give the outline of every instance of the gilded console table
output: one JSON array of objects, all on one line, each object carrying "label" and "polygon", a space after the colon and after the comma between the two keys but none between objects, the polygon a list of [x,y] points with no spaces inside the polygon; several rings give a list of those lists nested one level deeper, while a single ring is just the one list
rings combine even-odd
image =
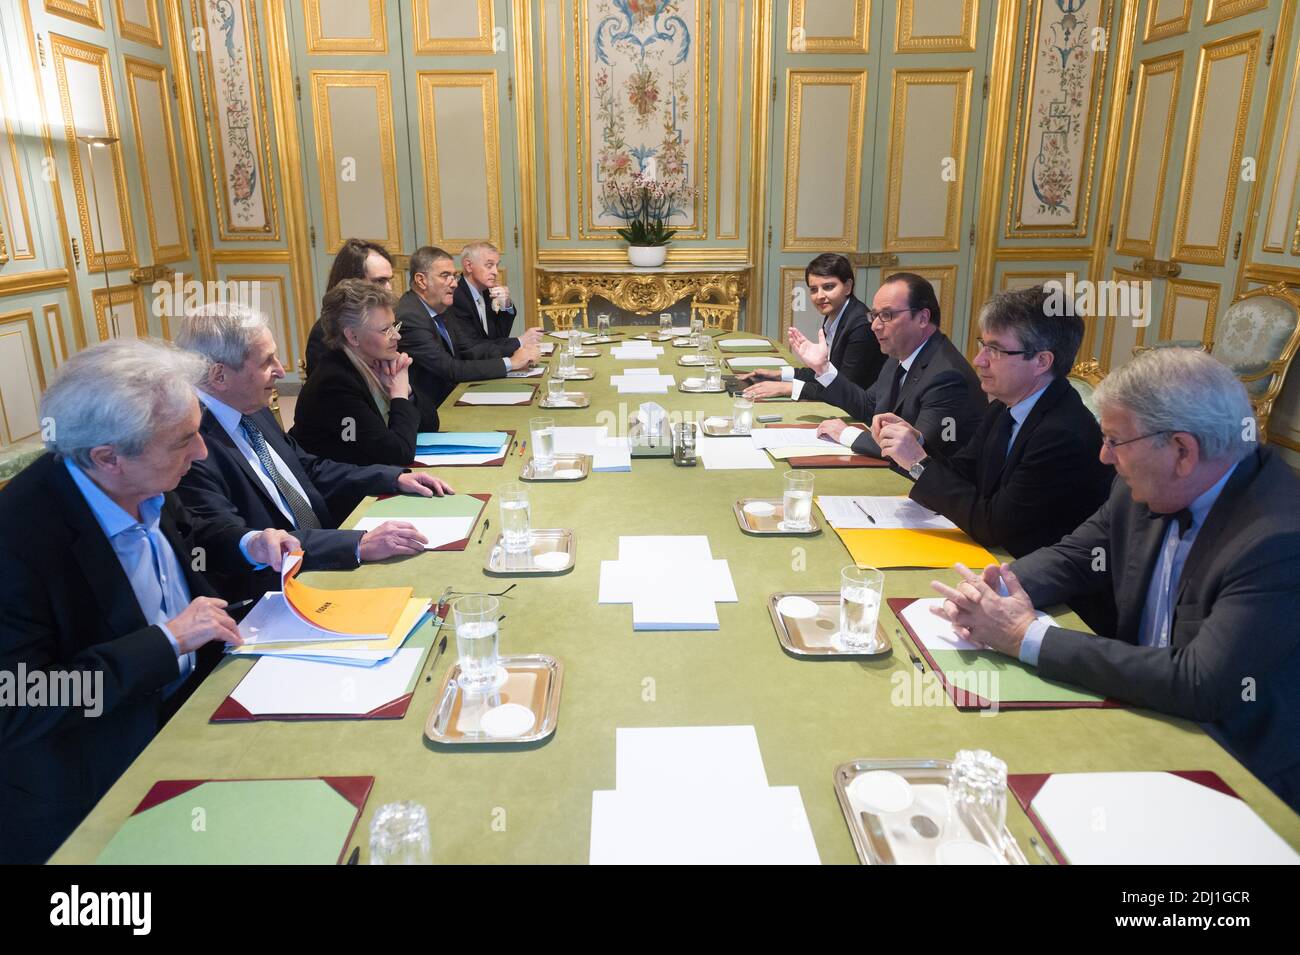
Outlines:
[{"label": "gilded console table", "polygon": [[662,311],[685,298],[723,304],[739,304],[748,296],[751,270],[750,264],[732,264],[713,266],[697,263],[669,264],[651,269],[633,267],[627,263],[567,264],[539,265],[537,269],[537,289],[541,304],[589,303],[594,296],[603,297],[619,308],[643,316]]}]

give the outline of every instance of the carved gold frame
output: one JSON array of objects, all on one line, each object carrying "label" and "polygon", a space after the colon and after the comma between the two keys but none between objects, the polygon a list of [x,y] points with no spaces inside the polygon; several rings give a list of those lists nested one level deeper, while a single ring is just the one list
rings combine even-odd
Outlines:
[{"label": "carved gold frame", "polygon": [[894,53],[933,53],[942,52],[971,53],[976,52],[976,30],[979,0],[963,0],[962,21],[958,34],[915,34],[915,0],[898,0],[898,19],[896,23]]},{"label": "carved gold frame", "polygon": [[370,37],[327,37],[323,35],[323,25],[320,15],[320,0],[302,0],[306,31],[305,43],[308,54],[388,54],[387,23],[385,9],[385,0],[361,0],[367,3],[370,27]]},{"label": "carved gold frame", "polygon": [[[839,250],[854,251],[858,245],[861,193],[861,161],[868,92],[868,70],[866,69],[787,70],[786,90],[788,123],[786,132],[784,218],[782,244],[782,252]],[[841,86],[849,89],[849,111],[844,180],[844,233],[837,236],[802,236],[796,234],[800,172],[800,148],[802,141],[803,89],[816,86]]]},{"label": "carved gold frame", "polygon": [[[33,309],[24,309],[16,311],[0,314],[0,329],[7,325],[26,325],[31,344],[32,356],[40,392],[44,392],[46,385],[42,352],[36,330]],[[0,414],[4,421],[4,433],[11,445],[41,432],[38,413],[37,431],[24,435],[14,436],[3,401],[4,396],[0,395]],[[34,396],[38,406],[40,394]]]},{"label": "carved gold frame", "polygon": [[415,50],[416,54],[492,54],[495,27],[493,0],[476,0],[479,26],[479,36],[467,38],[434,39],[430,33],[430,23],[428,15],[429,0],[414,0]]},{"label": "carved gold frame", "polygon": [[99,341],[103,342],[111,338],[108,321],[109,311],[123,304],[131,304],[138,338],[149,337],[148,321],[143,302],[143,290],[141,286],[123,285],[111,287],[107,290],[97,288],[92,291],[93,310]]},{"label": "carved gold frame", "polygon": [[1236,17],[1263,9],[1268,5],[1268,0],[1210,0],[1205,21],[1206,26],[1217,24]]},{"label": "carved gold frame", "polygon": [[1142,40],[1144,44],[1179,35],[1186,32],[1190,26],[1193,0],[1183,0],[1183,6],[1182,13],[1178,16],[1167,20],[1155,21],[1159,0],[1149,0],[1145,25]]},{"label": "carved gold frame", "polygon": [[[1147,256],[1154,255],[1158,237],[1158,229],[1173,141],[1182,74],[1183,50],[1141,61],[1136,87],[1136,97],[1128,141],[1124,184],[1115,247],[1117,254]],[[1129,220],[1131,193],[1138,157],[1138,136],[1147,105],[1148,79],[1162,74],[1173,72],[1173,85],[1167,110],[1155,197],[1145,242],[1130,241]]]},{"label": "carved gold frame", "polygon": [[869,54],[871,9],[870,0],[854,0],[854,12],[853,19],[855,31],[852,36],[822,36],[810,37],[805,35],[802,49],[797,49],[795,41],[796,31],[804,29],[806,0],[790,0],[786,49],[791,53],[850,53]]},{"label": "carved gold frame", "polygon": [[[0,128],[0,134],[4,135],[8,147],[15,186],[15,197],[28,248],[26,253],[20,254],[15,251],[4,247],[3,222],[8,220],[12,231],[13,225],[4,183],[0,179],[0,213],[4,214],[0,222],[0,262],[11,260],[18,261],[36,259],[36,252],[33,240],[27,199],[13,131],[9,119],[9,111],[3,83],[4,78],[0,76],[0,119],[4,120]],[[0,148],[4,148],[4,144],[0,144]]]},{"label": "carved gold frame", "polygon": [[124,0],[115,0],[118,29],[122,39],[130,40],[161,49],[162,45],[161,25],[157,8],[157,0],[145,0],[148,13],[148,24],[143,24],[128,20],[125,11]]},{"label": "carved gold frame", "polygon": [[44,0],[44,10],[54,15],[100,29],[104,28],[103,18],[99,0],[86,0],[82,3],[75,0]]},{"label": "carved gold frame", "polygon": [[1179,298],[1189,298],[1206,302],[1206,319],[1201,338],[1203,345],[1208,349],[1213,340],[1219,299],[1221,294],[1221,284],[1212,282],[1206,282],[1179,278],[1167,280],[1159,334],[1160,340],[1170,340],[1172,336],[1176,305]]},{"label": "carved gold frame", "polygon": [[[184,260],[189,257],[186,235],[188,227],[184,210],[183,185],[179,170],[166,77],[166,68],[162,65],[128,56],[124,58],[129,102],[135,134],[137,156],[142,179],[142,188],[148,219],[148,231],[154,263],[161,264]],[[174,213],[178,229],[179,245],[163,246],[159,244],[156,226],[157,215],[153,201],[153,190],[150,184],[147,150],[143,140],[136,87],[136,80],[155,83],[158,89],[166,150],[165,163],[173,187]]]},{"label": "carved gold frame", "polygon": [[661,311],[688,297],[718,304],[739,304],[747,297],[749,288],[749,270],[720,271],[676,271],[633,273],[614,273],[596,270],[586,271],[554,271],[539,267],[537,271],[540,304],[559,304],[580,303],[586,306],[594,296],[604,297],[620,308],[642,316]]}]

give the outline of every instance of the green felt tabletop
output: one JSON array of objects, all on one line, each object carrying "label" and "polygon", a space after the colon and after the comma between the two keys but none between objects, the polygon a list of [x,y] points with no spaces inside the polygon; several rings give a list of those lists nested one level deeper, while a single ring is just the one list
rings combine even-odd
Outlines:
[{"label": "green felt tabletop", "polygon": [[[960,712],[915,671],[897,637],[891,657],[867,661],[796,659],[782,651],[765,606],[774,591],[834,591],[849,556],[833,531],[797,538],[747,536],[738,527],[731,506],[740,496],[779,497],[783,470],[727,471],[677,468],[669,458],[634,458],[631,473],[594,473],[581,482],[529,484],[534,527],[570,527],[576,534],[576,567],[564,576],[520,580],[503,603],[502,652],[552,654],[566,667],[557,732],[540,745],[442,750],[424,741],[423,729],[441,678],[456,656],[453,638],[432,682],[419,679],[408,715],[402,721],[261,722],[213,725],[207,719],[252,663],[230,659],[211,675],[53,858],[57,862],[93,862],[158,779],[372,775],[377,779],[354,839],[367,861],[369,820],[378,805],[399,800],[421,801],[430,812],[434,860],[459,863],[584,862],[588,859],[592,790],[614,788],[616,727],[751,724],[755,726],[769,785],[798,785],[822,861],[849,864],[857,859],[832,784],[835,766],[859,758],[950,758],[960,748],[987,748],[1006,761],[1011,773],[1206,769],[1218,772],[1286,841],[1300,849],[1300,819],[1192,722],[1134,709]],[[708,534],[714,557],[728,559],[740,602],[719,604],[717,632],[633,633],[630,606],[597,604],[600,560],[617,558],[620,534]],[[413,586],[417,594],[436,598],[444,589],[500,591],[513,582],[483,574],[491,534],[468,548],[303,577],[316,586]],[[624,366],[600,346],[588,407],[554,414],[560,426],[608,425],[621,431],[642,401],[656,401],[674,414],[729,414],[732,400],[725,395],[618,396],[608,380]],[[532,407],[452,407],[462,387],[440,409],[444,429],[463,431],[526,429]],[[904,494],[908,481],[885,469],[816,470],[816,493]],[[453,468],[442,473],[458,491],[495,493],[528,459],[515,451],[500,468]],[[886,571],[886,596],[930,596],[929,581],[951,572]],[[816,421],[840,412],[818,402],[779,405],[784,424]],[[1029,822],[1012,800],[1008,824],[1033,863]],[[668,353],[655,361],[662,373],[689,374]],[[1052,609],[1063,623],[1079,625],[1075,616]],[[896,621],[881,609],[892,638]]]}]

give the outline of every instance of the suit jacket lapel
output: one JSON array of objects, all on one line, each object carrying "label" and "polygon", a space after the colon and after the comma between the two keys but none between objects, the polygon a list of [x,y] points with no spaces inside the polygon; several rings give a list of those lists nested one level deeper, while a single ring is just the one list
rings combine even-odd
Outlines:
[{"label": "suit jacket lapel", "polygon": [[1015,439],[993,477],[993,483],[990,487],[996,486],[1005,470],[1017,463],[1032,432],[1047,413],[1061,400],[1063,393],[1062,388],[1072,388],[1064,379],[1054,379],[1047,387],[1029,412],[1016,435]]},{"label": "suit jacket lapel", "polygon": [[[1117,596],[1117,636],[1135,645],[1138,641],[1141,618],[1155,565],[1167,530],[1166,522],[1158,516],[1152,516],[1146,507],[1138,505],[1136,517],[1131,526],[1130,545],[1126,555],[1123,579],[1127,585],[1123,594]],[[1115,538],[1113,533],[1111,539],[1113,548]]]},{"label": "suit jacket lapel", "polygon": [[263,496],[269,507],[279,512],[279,503],[270,497],[259,475],[255,472],[229,434],[209,409],[205,408],[200,430],[205,440],[226,448],[253,488]]},{"label": "suit jacket lapel", "polygon": [[942,332],[936,332],[924,343],[909,369],[906,373],[899,389],[898,397],[890,411],[909,421],[913,419],[915,415],[903,414],[901,410],[906,398],[916,391],[917,384],[921,380],[937,346],[936,341],[942,336]]},{"label": "suit jacket lapel", "polygon": [[1178,589],[1173,605],[1175,607],[1181,602],[1184,592],[1208,558],[1221,552],[1219,542],[1224,533],[1230,529],[1235,498],[1242,493],[1253,479],[1260,467],[1259,456],[1257,452],[1243,459],[1206,516],[1205,522],[1197,533],[1180,575]]}]

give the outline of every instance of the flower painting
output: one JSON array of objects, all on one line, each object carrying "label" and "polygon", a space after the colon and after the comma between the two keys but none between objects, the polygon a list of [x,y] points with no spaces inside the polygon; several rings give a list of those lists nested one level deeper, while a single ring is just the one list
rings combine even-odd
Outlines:
[{"label": "flower painting", "polygon": [[[587,162],[590,173],[589,223],[598,228],[615,228],[628,225],[625,206],[614,200],[634,182],[665,180],[671,187],[666,194],[689,199],[695,196],[697,133],[696,111],[698,0],[587,0],[589,78],[586,93],[590,132]],[[665,211],[673,227],[688,228],[695,226],[695,202],[681,201]]]},{"label": "flower painting", "polygon": [[1087,165],[1093,146],[1093,119],[1097,98],[1094,82],[1104,70],[1110,0],[1043,0],[1034,36],[1027,39],[1026,58],[1029,70],[1025,89],[1021,89],[1021,112],[1026,120],[1018,150],[1019,207],[1015,225],[1029,234],[1052,228],[1070,234],[1083,230],[1091,171]]}]

